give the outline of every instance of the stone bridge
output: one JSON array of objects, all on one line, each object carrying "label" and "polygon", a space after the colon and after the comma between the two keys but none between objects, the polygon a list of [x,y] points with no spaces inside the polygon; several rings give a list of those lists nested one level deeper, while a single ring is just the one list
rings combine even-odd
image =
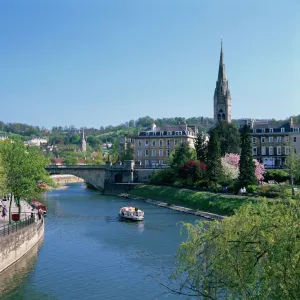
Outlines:
[{"label": "stone bridge", "polygon": [[47,166],[46,169],[51,175],[58,174],[67,174],[76,176],[81,178],[93,186],[97,189],[103,191],[106,183],[128,183],[147,182],[150,176],[154,169],[150,169],[140,168],[135,167],[133,160],[128,160],[121,164],[116,164],[106,163],[106,165],[63,165],[59,166],[53,165]]},{"label": "stone bridge", "polygon": [[50,175],[59,174],[64,174],[73,175],[81,178],[93,186],[97,189],[102,190],[104,189],[104,186],[106,174],[106,166],[93,165],[84,165],[80,166],[76,165],[64,165],[58,166],[54,165],[50,165],[45,168],[49,173]]}]

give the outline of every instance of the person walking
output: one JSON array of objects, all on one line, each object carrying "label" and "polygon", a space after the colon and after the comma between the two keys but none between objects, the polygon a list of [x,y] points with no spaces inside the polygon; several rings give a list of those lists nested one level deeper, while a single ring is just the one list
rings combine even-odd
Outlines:
[{"label": "person walking", "polygon": [[5,204],[2,210],[2,216],[5,220],[5,218],[7,214],[7,210]]}]

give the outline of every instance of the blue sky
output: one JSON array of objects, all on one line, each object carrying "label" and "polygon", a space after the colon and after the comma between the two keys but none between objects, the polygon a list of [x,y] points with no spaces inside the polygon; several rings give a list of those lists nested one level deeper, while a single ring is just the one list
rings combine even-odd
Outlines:
[{"label": "blue sky", "polygon": [[171,117],[213,116],[213,96],[218,68],[221,35],[223,40],[226,69],[232,98],[232,117],[273,118],[277,119],[300,114],[300,0],[210,0],[105,0],[0,0],[0,86],[1,120],[5,122],[19,122],[46,127],[71,125],[93,127],[115,125],[147,115],[154,118]]}]

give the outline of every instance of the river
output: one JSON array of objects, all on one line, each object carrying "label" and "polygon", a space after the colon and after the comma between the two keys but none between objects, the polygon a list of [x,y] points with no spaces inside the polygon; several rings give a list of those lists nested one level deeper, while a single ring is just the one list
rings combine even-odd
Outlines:
[{"label": "river", "polygon": [[[112,196],[104,196],[95,191],[87,189],[84,184],[72,184],[65,189],[53,191],[45,194],[43,201],[47,206],[47,214],[44,240],[32,252],[20,261],[18,265],[0,275],[2,294],[0,294],[2,300],[78,299],[130,300],[179,299],[186,299],[181,296],[168,293],[158,282],[168,284],[168,279],[174,266],[175,256],[178,246],[184,237],[180,235],[180,221],[191,222],[197,221],[198,217],[145,203]],[[145,220],[139,223],[121,222],[116,218],[120,207],[126,205],[137,206],[145,211]]]}]

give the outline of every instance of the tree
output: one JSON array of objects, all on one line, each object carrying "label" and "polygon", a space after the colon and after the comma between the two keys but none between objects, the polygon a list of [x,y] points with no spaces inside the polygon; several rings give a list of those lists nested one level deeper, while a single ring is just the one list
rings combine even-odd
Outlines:
[{"label": "tree", "polygon": [[178,172],[178,167],[186,162],[191,159],[193,159],[194,155],[192,149],[190,148],[188,143],[181,143],[175,150],[171,158],[171,162],[170,165],[172,169],[176,172]]},{"label": "tree", "polygon": [[123,161],[126,160],[133,160],[134,158],[134,151],[133,147],[130,142],[127,142],[126,145],[126,149],[124,155],[122,159]]},{"label": "tree", "polygon": [[179,176],[183,179],[191,179],[193,183],[199,180],[203,177],[203,174],[206,170],[206,165],[202,162],[197,161],[193,160],[189,160],[183,164],[180,165],[178,169]]},{"label": "tree", "polygon": [[[239,171],[240,155],[238,154],[228,153],[223,157],[221,158],[223,170],[225,176],[230,179],[237,179],[239,175]],[[253,159],[255,166],[255,175],[258,181],[260,181],[264,179],[265,169],[264,170],[264,165],[260,163],[255,159]]]},{"label": "tree", "polygon": [[251,203],[242,206],[236,214],[221,221],[198,221],[194,224],[183,224],[183,230],[187,230],[187,240],[180,245],[178,252],[178,267],[173,277],[180,285],[178,293],[191,295],[199,299],[243,299],[247,300],[286,299],[299,299],[300,291],[300,262],[299,258],[300,248],[299,238],[300,234],[299,220],[300,216],[300,204],[296,202],[286,202],[268,203],[264,200],[253,204]]},{"label": "tree", "polygon": [[[220,121],[213,129],[217,134],[218,134],[220,142],[221,156],[223,156],[227,153],[240,153],[240,135],[237,127],[234,125],[225,121]],[[211,133],[212,130],[209,132]]]},{"label": "tree", "polygon": [[249,126],[248,125],[244,125],[241,135],[241,153],[239,165],[239,184],[241,187],[245,187],[249,185],[256,184],[259,182],[255,176],[255,163],[253,160],[251,141]]},{"label": "tree", "polygon": [[215,183],[219,180],[222,173],[221,157],[220,144],[219,138],[217,132],[213,130],[211,133],[207,148],[207,160],[206,162],[207,166],[206,171],[207,169],[207,176],[210,181]]},{"label": "tree", "polygon": [[199,132],[198,134],[195,142],[195,146],[197,158],[200,162],[204,162],[205,164],[207,157],[207,139],[206,141],[207,135],[203,132]]},{"label": "tree", "polygon": [[299,180],[300,178],[300,155],[297,155],[294,151],[292,148],[287,158],[287,167],[289,171],[290,176],[290,180],[292,188],[292,193],[294,196],[294,187],[293,187],[295,178],[297,180]]},{"label": "tree", "polygon": [[[18,204],[21,199],[28,200],[37,197],[42,191],[37,185],[38,182],[44,182],[53,186],[53,182],[50,178],[48,172],[44,169],[49,163],[48,159],[44,156],[38,147],[25,147],[22,141],[14,141],[16,142],[5,141],[0,144],[0,154],[2,159],[3,167],[7,180],[7,190],[14,198]],[[19,215],[21,212],[21,206],[19,205]],[[11,221],[11,214],[9,213],[10,223]],[[10,206],[11,208],[11,201]]]}]

